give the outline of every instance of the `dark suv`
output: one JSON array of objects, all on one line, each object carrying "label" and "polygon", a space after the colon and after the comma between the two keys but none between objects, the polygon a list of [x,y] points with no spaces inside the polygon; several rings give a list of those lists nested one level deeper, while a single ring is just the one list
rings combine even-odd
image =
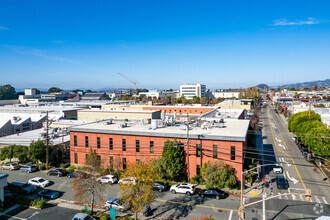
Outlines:
[{"label": "dark suv", "polygon": [[166,191],[168,188],[169,187],[165,184],[161,182],[156,182],[154,183],[153,184],[153,189],[160,192]]},{"label": "dark suv", "polygon": [[15,182],[9,183],[7,187],[8,189],[9,190],[14,193],[23,194],[28,194],[34,192],[36,190],[36,186],[30,185],[28,183],[24,182],[17,182],[19,181]]},{"label": "dark suv", "polygon": [[56,176],[60,177],[61,176],[65,176],[66,175],[66,171],[62,169],[58,169],[50,171],[47,173],[47,175],[52,176]]}]

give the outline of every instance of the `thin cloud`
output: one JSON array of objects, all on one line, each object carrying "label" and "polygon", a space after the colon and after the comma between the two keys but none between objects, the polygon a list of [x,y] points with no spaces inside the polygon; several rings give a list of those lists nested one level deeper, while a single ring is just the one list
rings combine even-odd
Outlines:
[{"label": "thin cloud", "polygon": [[79,61],[64,57],[49,55],[44,51],[37,49],[29,48],[20,46],[4,45],[0,45],[0,47],[8,48],[18,54],[22,54],[31,55],[43,58],[50,60],[58,61],[63,62],[68,62],[77,64],[81,63]]},{"label": "thin cloud", "polygon": [[8,28],[1,26],[0,27],[0,31],[3,30],[7,30]]},{"label": "thin cloud", "polygon": [[274,20],[273,23],[274,26],[285,26],[302,25],[307,25],[318,24],[321,22],[314,18],[307,18],[307,20],[302,20],[304,21],[298,20],[294,21],[290,21],[287,19],[282,19]]}]

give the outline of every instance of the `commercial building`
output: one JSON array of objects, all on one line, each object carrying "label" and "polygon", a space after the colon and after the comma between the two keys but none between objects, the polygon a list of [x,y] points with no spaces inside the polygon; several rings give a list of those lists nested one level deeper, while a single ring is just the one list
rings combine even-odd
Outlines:
[{"label": "commercial building", "polygon": [[109,119],[160,119],[160,116],[161,112],[156,110],[113,110],[105,109],[101,110],[95,109],[88,109],[84,110],[81,110],[77,111],[78,116],[78,120],[83,121],[97,121]]},{"label": "commercial building", "polygon": [[212,98],[224,98],[226,99],[234,97],[238,99],[239,97],[239,92],[216,92],[214,91],[210,94],[212,94],[211,97]]},{"label": "commercial building", "polygon": [[167,91],[155,90],[151,90],[148,92],[140,92],[139,94],[142,99],[144,96],[153,98],[154,97],[158,98],[167,97],[175,98],[176,96],[176,92],[174,91]]},{"label": "commercial building", "polygon": [[[186,166],[186,173],[189,168],[190,177],[200,174],[200,169],[203,164],[208,161],[216,161],[221,160],[235,168],[236,177],[240,180],[240,174],[242,170],[244,158],[244,151],[246,147],[249,124],[249,120],[224,120],[222,127],[217,123],[200,122],[189,125],[189,136],[187,136],[186,125],[180,124],[173,126],[167,126],[163,123],[158,123],[160,120],[152,120],[150,124],[145,124],[140,121],[117,121],[113,120],[108,122],[92,123],[70,128],[70,152],[71,164],[82,165],[86,165],[86,156],[92,149],[99,157],[102,162],[104,167],[112,166],[116,169],[125,169],[128,163],[135,163],[139,161],[161,157],[165,141],[177,139],[179,146],[184,147],[184,162]],[[187,138],[189,138],[189,149],[187,146]],[[189,156],[189,166],[188,163],[188,154]]]},{"label": "commercial building", "polygon": [[201,97],[199,98],[207,96],[206,95],[206,86],[201,84],[182,84],[184,85],[180,85],[180,97],[183,96],[187,99],[192,99],[194,96]]},{"label": "commercial building", "polygon": [[215,105],[215,106],[219,107],[223,109],[245,109],[249,111],[250,110],[253,108],[253,99],[243,99],[239,100],[226,100],[222,102]]},{"label": "commercial building", "polygon": [[99,93],[85,93],[81,98],[81,100],[110,100],[110,98],[106,93],[102,93],[103,92]]}]

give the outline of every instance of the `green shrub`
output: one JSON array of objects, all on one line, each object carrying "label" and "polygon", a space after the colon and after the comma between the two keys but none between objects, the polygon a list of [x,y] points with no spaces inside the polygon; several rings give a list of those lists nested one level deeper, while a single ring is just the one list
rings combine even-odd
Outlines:
[{"label": "green shrub", "polygon": [[99,217],[100,219],[101,220],[109,220],[110,218],[110,217],[104,214]]},{"label": "green shrub", "polygon": [[37,206],[37,202],[39,201],[35,200],[31,200],[30,205],[31,206],[36,207]]},{"label": "green shrub", "polygon": [[204,183],[204,182],[201,176],[199,175],[197,175],[195,176],[190,179],[190,183],[193,184],[199,184]]},{"label": "green shrub", "polygon": [[38,168],[40,169],[38,170],[46,170],[46,165],[44,164],[39,164]]},{"label": "green shrub", "polygon": [[207,182],[206,185],[206,189],[209,189],[213,188],[213,183],[209,182]]},{"label": "green shrub", "polygon": [[75,168],[78,170],[82,170],[82,167],[78,166]]},{"label": "green shrub", "polygon": [[98,171],[96,172],[100,174],[104,172],[108,172],[108,169],[104,169],[104,168],[99,167],[95,170]]},{"label": "green shrub", "polygon": [[76,169],[77,167],[73,165],[71,165],[67,168],[70,169]]},{"label": "green shrub", "polygon": [[69,173],[72,173],[76,170],[73,168],[71,168],[71,166],[67,169],[65,170]]},{"label": "green shrub", "polygon": [[37,203],[36,207],[39,209],[43,209],[47,204],[45,200],[43,198],[41,201],[40,199]]}]

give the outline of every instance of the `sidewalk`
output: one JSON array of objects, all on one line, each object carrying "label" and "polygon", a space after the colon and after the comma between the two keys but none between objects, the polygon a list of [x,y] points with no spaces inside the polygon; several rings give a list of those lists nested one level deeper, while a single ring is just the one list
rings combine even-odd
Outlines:
[{"label": "sidewalk", "polygon": [[[48,201],[50,204],[64,208],[72,209],[77,210],[79,211],[84,209],[84,207],[85,206],[76,204],[74,201],[70,201],[61,199],[58,198],[58,199]],[[127,213],[116,211],[116,217],[122,217],[129,216],[134,217],[134,213]],[[109,211],[107,211],[103,208],[95,208],[94,206],[94,211],[97,212],[104,212],[102,213],[108,212],[109,214]],[[138,213],[138,218],[143,220],[148,218],[144,216],[143,215],[142,213]],[[88,207],[88,210],[90,210],[90,207]]]},{"label": "sidewalk", "polygon": [[253,183],[251,187],[247,189],[244,190],[244,194],[246,198],[250,198],[257,197],[261,196],[263,192],[263,187],[261,182],[258,188],[258,183]]}]

